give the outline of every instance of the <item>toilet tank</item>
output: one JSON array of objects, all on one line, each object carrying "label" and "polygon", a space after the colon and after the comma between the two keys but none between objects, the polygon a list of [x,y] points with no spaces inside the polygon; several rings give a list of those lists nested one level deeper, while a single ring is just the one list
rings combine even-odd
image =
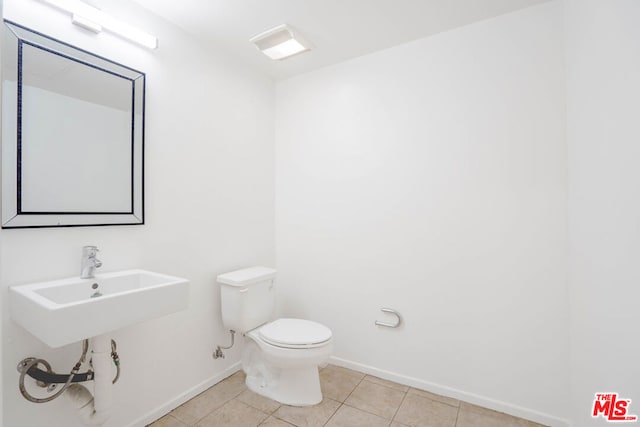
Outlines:
[{"label": "toilet tank", "polygon": [[271,268],[258,266],[222,274],[217,277],[217,281],[220,285],[222,318],[225,329],[243,333],[247,332],[271,320],[275,310],[275,282],[276,270]]}]

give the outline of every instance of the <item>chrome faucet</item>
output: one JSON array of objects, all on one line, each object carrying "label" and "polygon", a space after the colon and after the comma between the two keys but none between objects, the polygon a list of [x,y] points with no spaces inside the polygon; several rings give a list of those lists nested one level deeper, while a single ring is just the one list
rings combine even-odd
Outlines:
[{"label": "chrome faucet", "polygon": [[94,277],[95,269],[102,266],[102,262],[96,258],[96,255],[99,250],[96,246],[84,246],[83,248],[81,264],[81,273],[80,278],[85,279]]}]

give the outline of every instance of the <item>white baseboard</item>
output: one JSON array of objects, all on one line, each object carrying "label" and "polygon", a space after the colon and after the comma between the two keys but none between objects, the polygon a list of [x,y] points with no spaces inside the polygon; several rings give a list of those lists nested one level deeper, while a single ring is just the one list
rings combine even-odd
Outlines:
[{"label": "white baseboard", "polygon": [[241,362],[237,362],[222,372],[204,381],[179,395],[175,398],[156,408],[141,417],[129,425],[128,427],[143,427],[160,418],[171,411],[224,379],[233,374],[241,369]]},{"label": "white baseboard", "polygon": [[570,427],[569,421],[567,420],[526,408],[489,398],[460,390],[380,369],[374,367],[332,356],[328,363],[358,371],[401,384],[427,391],[477,405],[545,425],[553,427]]},{"label": "white baseboard", "polygon": [[[569,421],[544,413],[460,390],[411,377],[380,369],[367,365],[332,356],[329,363],[358,371],[398,383],[463,401],[553,427],[570,427]],[[241,363],[237,362],[213,377],[206,380],[186,391],[170,401],[158,407],[144,415],[127,427],[143,427],[158,419],[197,395],[241,369]]]}]

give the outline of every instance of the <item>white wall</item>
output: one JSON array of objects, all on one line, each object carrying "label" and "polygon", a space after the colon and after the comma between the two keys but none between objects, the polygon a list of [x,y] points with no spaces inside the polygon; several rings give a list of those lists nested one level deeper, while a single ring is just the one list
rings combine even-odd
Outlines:
[{"label": "white wall", "polygon": [[[107,34],[93,36],[71,25],[68,16],[34,0],[6,0],[5,17],[143,71],[147,72],[146,155],[146,224],[142,226],[98,227],[0,231],[0,283],[4,302],[7,286],[78,275],[82,245],[98,244],[104,271],[139,267],[185,277],[191,281],[190,305],[188,310],[113,333],[124,368],[114,394],[116,409],[107,426],[144,425],[154,414],[158,416],[172,408],[164,405],[217,379],[239,358],[238,350],[228,352],[226,359],[214,361],[210,356],[217,343],[227,343],[228,337],[222,329],[215,275],[252,264],[274,264],[274,151],[273,136],[274,86],[270,80],[238,64],[211,46],[203,47],[172,26],[125,0],[103,2],[102,9],[159,36],[161,48],[152,52]],[[23,357],[36,356],[48,359],[59,372],[69,371],[79,356],[80,344],[51,350],[9,319],[6,304],[2,309],[3,334],[4,422],[8,427],[53,425],[72,427],[81,425],[62,399],[39,406],[28,402],[18,393],[16,365]]]},{"label": "white wall", "polygon": [[[552,425],[564,425],[568,414],[568,301],[566,283],[567,208],[562,21],[562,4],[552,2],[420,40],[279,82],[276,94],[276,238],[280,288],[284,297],[283,314],[306,316],[329,325],[334,332],[338,362]],[[374,319],[389,320],[378,310],[388,305],[404,315],[405,325],[396,331],[374,327]]]},{"label": "white wall", "polygon": [[640,274],[640,151],[640,3],[636,0],[567,0],[566,4],[567,34],[567,132],[569,152],[569,190],[571,326],[572,418],[575,426],[605,425],[604,419],[594,420],[590,416],[594,394],[600,392],[619,392],[622,398],[632,399],[630,414],[640,415],[640,344],[637,339],[640,314],[638,307]]}]

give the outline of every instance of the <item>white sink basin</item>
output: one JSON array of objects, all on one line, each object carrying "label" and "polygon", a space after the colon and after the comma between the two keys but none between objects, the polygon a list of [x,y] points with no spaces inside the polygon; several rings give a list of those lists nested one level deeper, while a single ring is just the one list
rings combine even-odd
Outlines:
[{"label": "white sink basin", "polygon": [[55,348],[185,309],[188,304],[189,282],[185,279],[142,270],[128,270],[119,272],[100,274],[90,279],[71,278],[18,286],[10,287],[10,314],[12,319],[49,346]]}]

